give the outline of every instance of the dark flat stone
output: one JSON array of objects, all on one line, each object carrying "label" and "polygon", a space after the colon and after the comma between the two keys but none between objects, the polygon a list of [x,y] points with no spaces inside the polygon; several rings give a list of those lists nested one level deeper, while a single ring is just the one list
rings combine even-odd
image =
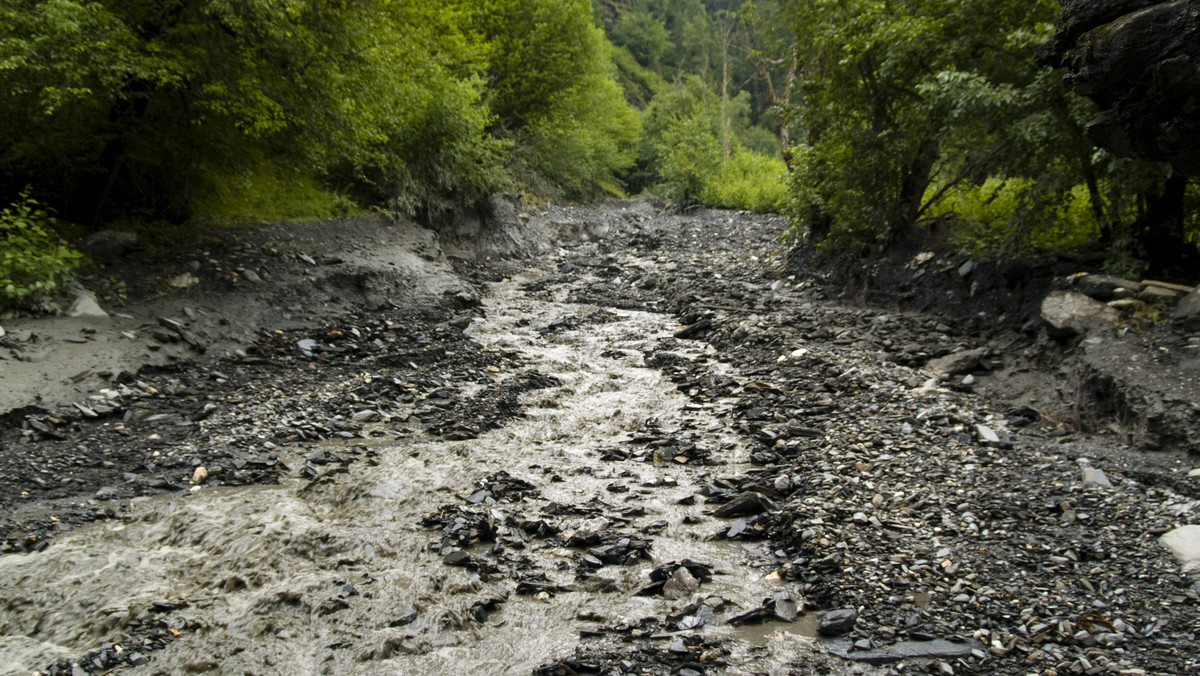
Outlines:
[{"label": "dark flat stone", "polygon": [[983,650],[983,644],[975,640],[957,642],[944,639],[938,639],[929,641],[904,641],[892,645],[865,651],[853,651],[853,643],[848,640],[831,641],[825,644],[827,651],[842,658],[874,664],[879,664],[913,658],[955,658],[971,656],[973,650]]}]

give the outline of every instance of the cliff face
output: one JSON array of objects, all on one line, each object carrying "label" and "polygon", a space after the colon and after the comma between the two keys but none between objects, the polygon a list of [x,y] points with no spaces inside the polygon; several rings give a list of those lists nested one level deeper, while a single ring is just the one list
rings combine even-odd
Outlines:
[{"label": "cliff face", "polygon": [[1099,115],[1088,124],[1085,132],[1093,142],[1119,156],[1169,162],[1180,174],[1200,175],[1200,0],[1061,0],[1063,9],[1054,37],[1038,51],[1038,64],[1067,69],[1066,79],[1076,92],[1094,100],[1100,107]]}]

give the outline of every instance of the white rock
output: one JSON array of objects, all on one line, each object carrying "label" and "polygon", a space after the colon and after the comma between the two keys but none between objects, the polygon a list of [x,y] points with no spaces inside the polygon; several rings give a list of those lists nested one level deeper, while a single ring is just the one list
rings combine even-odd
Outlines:
[{"label": "white rock", "polygon": [[997,433],[987,426],[978,423],[975,427],[979,438],[982,442],[989,443],[998,443],[1000,439]]},{"label": "white rock", "polygon": [[1043,301],[1041,308],[1041,317],[1046,322],[1049,333],[1056,338],[1067,338],[1081,334],[1086,334],[1101,328],[1112,328],[1120,318],[1117,312],[1103,303],[1078,292],[1076,291],[1052,291]]},{"label": "white rock", "polygon": [[1200,525],[1188,525],[1170,531],[1159,538],[1159,543],[1171,551],[1181,564],[1183,573],[1200,576]]},{"label": "white rock", "polygon": [[1082,466],[1082,480],[1085,485],[1094,485],[1111,489],[1112,485],[1103,470],[1089,466]]},{"label": "white rock", "polygon": [[94,295],[88,291],[82,290],[77,290],[75,300],[67,311],[67,315],[71,317],[108,317],[108,314],[99,306]]},{"label": "white rock", "polygon": [[168,280],[169,285],[176,288],[186,289],[199,283],[200,279],[190,272],[185,272],[173,277]]}]

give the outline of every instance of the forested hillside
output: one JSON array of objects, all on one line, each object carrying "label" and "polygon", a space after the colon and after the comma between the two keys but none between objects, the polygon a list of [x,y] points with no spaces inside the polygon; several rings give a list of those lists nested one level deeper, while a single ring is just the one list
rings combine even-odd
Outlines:
[{"label": "forested hillside", "polygon": [[23,242],[25,254],[0,271],[8,297],[32,297],[58,286],[76,260],[56,242],[54,230],[75,234],[109,225],[316,218],[378,207],[428,220],[480,204],[491,194],[510,191],[538,201],[655,192],[683,207],[698,205],[785,212],[792,220],[791,234],[829,251],[876,252],[935,222],[971,254],[1023,255],[1049,249],[1097,245],[1109,252],[1113,270],[1135,275],[1148,265],[1179,266],[1179,252],[1194,250],[1200,192],[1166,165],[1114,157],[1093,147],[1082,131],[1095,106],[1063,85],[1061,73],[1035,65],[1034,50],[1051,36],[1059,8],[1054,0],[988,2],[697,0],[459,0],[434,4],[374,0],[345,4],[290,0],[5,0],[0,6],[0,199],[8,240]]}]

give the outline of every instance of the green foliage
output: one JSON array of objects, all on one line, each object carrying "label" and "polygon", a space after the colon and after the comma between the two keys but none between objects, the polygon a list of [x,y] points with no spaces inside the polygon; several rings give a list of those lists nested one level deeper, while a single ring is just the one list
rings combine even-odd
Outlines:
[{"label": "green foliage", "polygon": [[710,192],[709,187],[715,178],[715,172],[722,162],[722,150],[719,137],[714,129],[713,121],[701,111],[694,114],[682,117],[670,124],[656,140],[655,149],[659,159],[659,171],[662,183],[657,187],[661,194],[682,207],[703,203],[703,198]]},{"label": "green foliage", "polygon": [[602,183],[613,183],[615,174],[632,163],[631,143],[637,132],[638,118],[626,102],[614,75],[610,47],[602,31],[593,24],[591,6],[587,0],[478,0],[474,20],[487,45],[490,103],[496,134],[513,140],[513,168],[518,178],[542,192],[577,197],[585,196]]},{"label": "green foliage", "polygon": [[1022,217],[1026,197],[1034,187],[1032,180],[990,178],[980,185],[962,186],[946,194],[931,211],[933,218],[950,218],[953,225],[951,239],[965,253],[975,258],[1003,250],[1017,255],[1080,247],[1096,240],[1101,235],[1091,205],[1086,186],[1080,185],[1062,194],[1051,218],[1045,219],[1019,240],[1014,240],[1012,223]]},{"label": "green foliage", "polygon": [[[609,45],[593,23],[587,0],[457,0],[447,3],[402,3],[391,0],[333,3],[292,0],[187,3],[138,0],[12,0],[0,7],[0,172],[7,184],[30,182],[74,220],[92,223],[131,214],[180,221],[192,216],[223,216],[238,203],[256,214],[327,214],[331,195],[349,194],[361,202],[428,216],[475,203],[491,192],[525,187],[557,194],[586,195],[632,161],[629,146],[638,122],[615,81]],[[269,203],[249,203],[247,181],[270,194]],[[277,189],[301,174],[308,182],[300,192]]]},{"label": "green foliage", "polygon": [[31,197],[27,188],[14,203],[0,210],[0,309],[46,310],[48,303],[65,289],[75,270],[83,260],[82,255],[67,246],[53,234],[54,220],[50,213]]},{"label": "green foliage", "polygon": [[642,131],[638,141],[638,166],[649,189],[666,197],[681,207],[700,205],[762,211],[778,211],[785,193],[784,175],[786,168],[778,157],[747,147],[742,139],[762,140],[763,130],[750,125],[749,97],[743,93],[726,103],[726,122],[731,138],[730,154],[726,158],[721,141],[720,98],[696,76],[690,76],[656,96],[644,113]]},{"label": "green foliage", "polygon": [[1059,7],[1051,0],[1033,2],[969,0],[950,3],[903,0],[881,3],[868,0],[817,0],[788,7],[771,16],[788,20],[797,52],[799,101],[789,106],[788,117],[801,125],[804,135],[796,149],[785,209],[793,221],[793,235],[815,239],[825,249],[858,251],[882,249],[926,218],[954,213],[960,242],[970,241],[972,251],[1006,254],[1078,245],[1095,237],[1115,242],[1145,217],[1147,196],[1162,192],[1162,169],[1146,163],[1120,162],[1094,150],[1081,131],[1093,111],[1089,102],[1067,91],[1059,74],[1034,66],[1031,52],[1050,35]]},{"label": "green foliage", "polygon": [[213,169],[204,173],[207,183],[202,188],[196,204],[196,217],[218,223],[231,223],[243,221],[262,222],[321,219],[348,215],[358,210],[355,204],[348,196],[330,191],[313,176],[298,172],[290,172],[264,162],[258,166],[232,172],[227,169]]},{"label": "green foliage", "polygon": [[627,48],[641,66],[652,69],[659,67],[665,55],[672,49],[671,36],[663,20],[646,11],[631,11],[621,15],[611,31],[612,42],[617,46]]},{"label": "green foliage", "polygon": [[784,162],[777,157],[747,149],[735,148],[730,158],[723,158],[718,167],[717,175],[709,181],[702,192],[702,200],[707,205],[717,207],[739,209],[762,213],[774,213],[779,211],[786,197],[786,184],[784,180],[786,169]]}]

